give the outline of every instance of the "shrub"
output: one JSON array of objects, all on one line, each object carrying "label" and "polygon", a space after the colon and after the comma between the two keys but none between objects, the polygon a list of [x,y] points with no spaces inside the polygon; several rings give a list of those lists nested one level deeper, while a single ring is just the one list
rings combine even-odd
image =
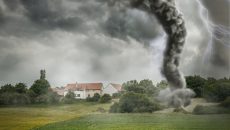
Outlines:
[{"label": "shrub", "polygon": [[0,104],[5,105],[21,105],[28,104],[30,103],[30,99],[26,94],[12,93],[2,93],[0,96]]},{"label": "shrub", "polygon": [[217,82],[205,87],[205,98],[209,101],[220,102],[225,100],[226,98],[230,96],[230,83],[226,82],[222,82],[221,81]]},{"label": "shrub", "polygon": [[88,97],[87,96],[86,101],[91,102],[98,102],[100,99],[100,94],[96,93],[95,93],[93,97]]},{"label": "shrub", "polygon": [[117,93],[114,93],[112,96],[112,98],[119,98],[123,95],[122,94],[121,92]]},{"label": "shrub", "polygon": [[63,99],[63,102],[69,104],[75,103],[73,102],[77,99],[75,99],[76,96],[74,92],[70,91],[68,91],[68,92]]},{"label": "shrub", "polygon": [[135,93],[131,92],[127,92],[129,93],[124,94],[121,98],[119,102],[112,105],[110,109],[110,112],[114,112],[129,113],[137,113],[148,112],[152,112],[160,109],[160,105],[159,104],[155,102],[151,102],[147,97],[146,95],[142,94]]},{"label": "shrub", "polygon": [[112,99],[112,97],[108,94],[104,94],[100,99],[100,103],[107,103],[111,101]]}]

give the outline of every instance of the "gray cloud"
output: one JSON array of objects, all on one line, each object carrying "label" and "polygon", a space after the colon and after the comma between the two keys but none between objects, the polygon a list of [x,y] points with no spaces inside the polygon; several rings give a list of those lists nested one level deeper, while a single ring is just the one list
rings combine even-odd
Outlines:
[{"label": "gray cloud", "polygon": [[[39,78],[39,69],[46,69],[47,73],[47,77],[53,86],[59,85],[64,85],[71,82],[82,82],[113,81],[122,82],[128,80],[149,78],[155,81],[162,79],[160,72],[162,57],[162,53],[165,47],[164,38],[160,27],[153,16],[138,10],[130,9],[120,9],[117,4],[115,7],[103,0],[38,0],[0,0],[0,21],[3,21],[0,25],[0,84],[8,83],[25,82],[30,85],[35,79]],[[210,37],[204,22],[201,19],[199,12],[200,8],[196,1],[190,1],[178,0],[178,4],[185,17],[188,30],[188,37],[182,57],[181,68],[186,75],[195,74],[201,74],[205,75],[208,70],[204,70],[202,67],[208,44]],[[222,65],[226,63],[226,58],[220,57],[218,63]],[[220,72],[222,76],[226,76],[224,72]],[[222,51],[216,51],[217,56]],[[228,69],[223,67],[223,71]]]}]

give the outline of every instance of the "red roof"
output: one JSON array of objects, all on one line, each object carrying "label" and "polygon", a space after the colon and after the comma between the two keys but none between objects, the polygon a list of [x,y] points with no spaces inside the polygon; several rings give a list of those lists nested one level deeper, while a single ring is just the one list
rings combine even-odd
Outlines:
[{"label": "red roof", "polygon": [[64,88],[67,90],[73,90],[71,91],[78,90],[102,90],[102,88],[103,84],[101,83],[76,83],[72,84],[66,84],[68,85]]},{"label": "red roof", "polygon": [[111,83],[112,86],[119,91],[123,90],[122,89],[122,85],[118,84]]}]

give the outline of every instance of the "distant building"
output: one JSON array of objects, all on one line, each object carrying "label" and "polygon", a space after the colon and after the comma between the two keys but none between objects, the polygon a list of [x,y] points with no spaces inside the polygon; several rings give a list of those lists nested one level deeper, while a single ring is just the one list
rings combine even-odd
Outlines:
[{"label": "distant building", "polygon": [[101,83],[75,83],[73,84],[67,84],[67,85],[64,90],[65,90],[64,92],[64,96],[69,92],[67,91],[71,91],[75,93],[77,99],[86,99],[88,97],[93,97],[95,93],[97,93],[101,95],[102,94],[103,84]]},{"label": "distant building", "polygon": [[108,94],[112,96],[114,93],[118,93],[122,91],[122,85],[118,84],[111,83],[107,85],[103,90],[103,94]]},{"label": "distant building", "polygon": [[59,95],[62,96],[64,96],[65,88],[63,87],[56,87],[51,89]]},{"label": "distant building", "polygon": [[55,92],[57,92],[57,94],[64,97],[69,91],[71,91],[75,93],[76,97],[76,99],[86,99],[88,97],[93,97],[95,93],[97,93],[101,95],[104,94],[108,94],[112,96],[114,93],[118,93],[118,92],[122,91],[122,86],[120,84],[116,84],[112,83],[108,84],[104,89],[103,87],[103,83],[75,83],[71,84],[67,84],[65,87],[57,88],[53,88],[51,89]]}]

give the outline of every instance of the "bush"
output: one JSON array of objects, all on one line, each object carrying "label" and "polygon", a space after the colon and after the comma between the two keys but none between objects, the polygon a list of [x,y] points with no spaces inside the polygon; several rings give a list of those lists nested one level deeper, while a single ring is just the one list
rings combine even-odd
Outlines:
[{"label": "bush", "polygon": [[100,103],[107,103],[111,101],[112,99],[112,97],[108,94],[104,94],[100,99]]},{"label": "bush", "polygon": [[123,95],[122,94],[121,92],[117,93],[114,93],[112,94],[112,98],[119,98]]},{"label": "bush", "polygon": [[222,107],[214,106],[206,106],[198,105],[194,108],[193,113],[194,114],[199,114],[197,115],[208,114],[229,114],[230,112],[230,110]]},{"label": "bush", "polygon": [[91,102],[98,102],[100,99],[100,94],[96,93],[95,93],[93,97],[88,97],[87,96],[86,101]]},{"label": "bush", "polygon": [[222,82],[220,81],[218,82],[217,82],[205,87],[205,96],[206,100],[210,101],[219,102],[223,101],[228,97],[230,97],[230,83],[226,82]]},{"label": "bush", "polygon": [[230,108],[230,97],[226,98],[223,102],[221,102],[220,106],[227,108]]},{"label": "bush", "polygon": [[0,96],[0,104],[5,105],[21,105],[28,104],[30,103],[30,99],[26,94],[12,93],[2,93]]},{"label": "bush", "polygon": [[160,109],[160,105],[159,104],[155,102],[151,102],[147,97],[146,95],[142,94],[135,93],[131,92],[129,92],[122,96],[119,102],[112,105],[110,109],[110,112],[114,112],[129,113],[135,113],[150,112],[150,113],[156,110],[158,110]]},{"label": "bush", "polygon": [[69,104],[75,103],[73,102],[77,99],[74,98],[76,97],[75,93],[71,92],[73,91],[68,91],[68,92],[63,99],[63,102]]}]

